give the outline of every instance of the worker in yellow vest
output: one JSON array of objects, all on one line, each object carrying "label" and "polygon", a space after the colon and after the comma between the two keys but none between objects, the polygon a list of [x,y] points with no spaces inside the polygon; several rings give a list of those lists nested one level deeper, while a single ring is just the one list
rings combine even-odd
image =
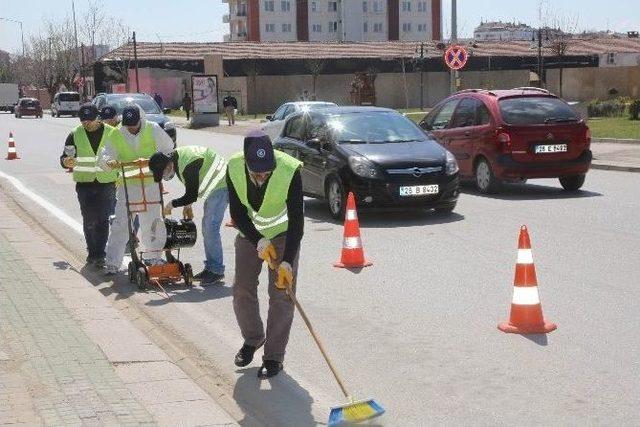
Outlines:
[{"label": "worker in yellow vest", "polygon": [[[283,361],[294,314],[294,304],[285,292],[288,284],[295,290],[300,244],[303,234],[304,223],[302,182],[300,172],[302,163],[285,153],[274,150],[268,136],[260,131],[254,131],[245,138],[244,151],[229,158],[227,172],[230,214],[239,231],[235,241],[235,278],[233,286],[233,304],[236,318],[245,342],[235,357],[235,364],[240,367],[246,366],[252,361],[255,351],[264,344],[263,363],[257,374],[262,379],[273,377],[283,369]],[[268,267],[268,283],[269,305],[266,332],[261,319],[257,293],[258,279],[265,261]]]},{"label": "worker in yellow vest", "polygon": [[[168,154],[173,151],[174,143],[164,130],[156,123],[146,120],[142,109],[136,104],[130,104],[123,109],[121,123],[98,155],[98,165],[106,171],[120,170],[120,164],[132,162],[141,158],[148,159],[157,152]],[[144,167],[143,172],[145,177],[143,182],[136,179],[127,179],[127,185],[131,210],[137,213],[140,223],[140,238],[143,248],[143,261],[149,265],[162,263],[162,250],[165,243],[153,238],[152,228],[155,221],[162,217],[162,206],[156,203],[144,205],[138,204],[143,201],[143,194],[147,202],[160,202],[160,189],[148,167]],[[128,239],[128,219],[124,188],[122,184],[122,177],[119,176],[116,200],[115,217],[112,224],[106,248],[106,275],[113,275],[120,269]],[[125,177],[133,177],[141,171],[134,167],[125,167]]]},{"label": "worker in yellow vest", "polygon": [[60,159],[62,168],[73,169],[73,179],[76,183],[76,191],[80,207],[83,223],[83,230],[88,252],[86,263],[101,268],[105,262],[105,248],[109,232],[109,217],[113,214],[115,203],[115,183],[117,174],[113,172],[105,172],[97,166],[97,154],[103,146],[114,129],[109,126],[98,121],[98,108],[91,104],[83,104],[78,113],[81,124],[75,127],[66,140],[63,154]]}]

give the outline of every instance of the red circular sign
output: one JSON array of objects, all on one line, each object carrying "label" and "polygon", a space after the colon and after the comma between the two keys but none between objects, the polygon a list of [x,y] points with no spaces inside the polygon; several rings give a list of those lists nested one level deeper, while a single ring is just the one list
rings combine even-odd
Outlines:
[{"label": "red circular sign", "polygon": [[468,54],[465,48],[461,46],[455,45],[451,45],[446,51],[444,55],[444,59],[448,67],[454,70],[458,70],[464,67],[468,59]]}]

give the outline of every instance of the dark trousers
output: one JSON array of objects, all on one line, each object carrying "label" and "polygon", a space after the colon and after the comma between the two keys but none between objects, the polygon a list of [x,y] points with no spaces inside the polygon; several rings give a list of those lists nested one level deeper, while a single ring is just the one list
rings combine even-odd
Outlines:
[{"label": "dark trousers", "polygon": [[105,248],[109,233],[109,217],[114,214],[115,206],[115,184],[111,183],[107,184],[95,183],[79,183],[75,186],[83,220],[83,229],[89,258],[95,259],[106,257]]},{"label": "dark trousers", "polygon": [[185,108],[186,119],[189,120],[190,118],[190,110],[189,108]]}]

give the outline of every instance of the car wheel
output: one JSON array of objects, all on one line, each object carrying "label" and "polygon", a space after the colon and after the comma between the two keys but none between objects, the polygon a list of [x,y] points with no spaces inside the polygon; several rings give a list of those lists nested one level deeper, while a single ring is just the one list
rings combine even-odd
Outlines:
[{"label": "car wheel", "polygon": [[498,188],[500,184],[499,180],[496,179],[492,171],[491,167],[489,163],[485,158],[481,158],[477,163],[475,169],[475,184],[477,189],[482,193],[486,194],[495,192]]},{"label": "car wheel", "polygon": [[577,191],[581,188],[585,181],[586,176],[587,175],[583,174],[571,176],[563,177],[559,178],[560,183],[565,191],[569,191],[573,192]]},{"label": "car wheel", "polygon": [[346,202],[347,195],[344,186],[339,178],[335,176],[330,177],[325,186],[325,197],[332,217],[339,220],[343,219],[345,214]]}]

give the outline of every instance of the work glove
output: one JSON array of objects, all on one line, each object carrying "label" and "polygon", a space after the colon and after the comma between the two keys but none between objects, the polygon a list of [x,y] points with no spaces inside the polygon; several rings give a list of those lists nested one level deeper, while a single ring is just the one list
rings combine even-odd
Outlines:
[{"label": "work glove", "polygon": [[120,164],[118,160],[110,160],[106,162],[106,164],[107,166],[112,169],[118,169],[120,168]]},{"label": "work glove", "polygon": [[256,249],[258,253],[258,257],[263,260],[266,261],[270,269],[275,270],[275,261],[277,256],[275,248],[269,239],[263,238],[258,242]]},{"label": "work glove", "polygon": [[172,202],[170,202],[166,204],[163,209],[163,215],[167,216],[171,215],[171,214],[173,207]]},{"label": "work glove", "polygon": [[194,216],[191,204],[183,207],[183,218],[188,220],[192,220],[194,217]]},{"label": "work glove", "polygon": [[281,290],[286,290],[288,287],[293,285],[293,273],[292,266],[287,262],[281,262],[278,268],[277,274],[276,287]]},{"label": "work glove", "polygon": [[64,167],[70,169],[75,167],[77,163],[76,159],[73,157],[65,157],[62,162]]}]

